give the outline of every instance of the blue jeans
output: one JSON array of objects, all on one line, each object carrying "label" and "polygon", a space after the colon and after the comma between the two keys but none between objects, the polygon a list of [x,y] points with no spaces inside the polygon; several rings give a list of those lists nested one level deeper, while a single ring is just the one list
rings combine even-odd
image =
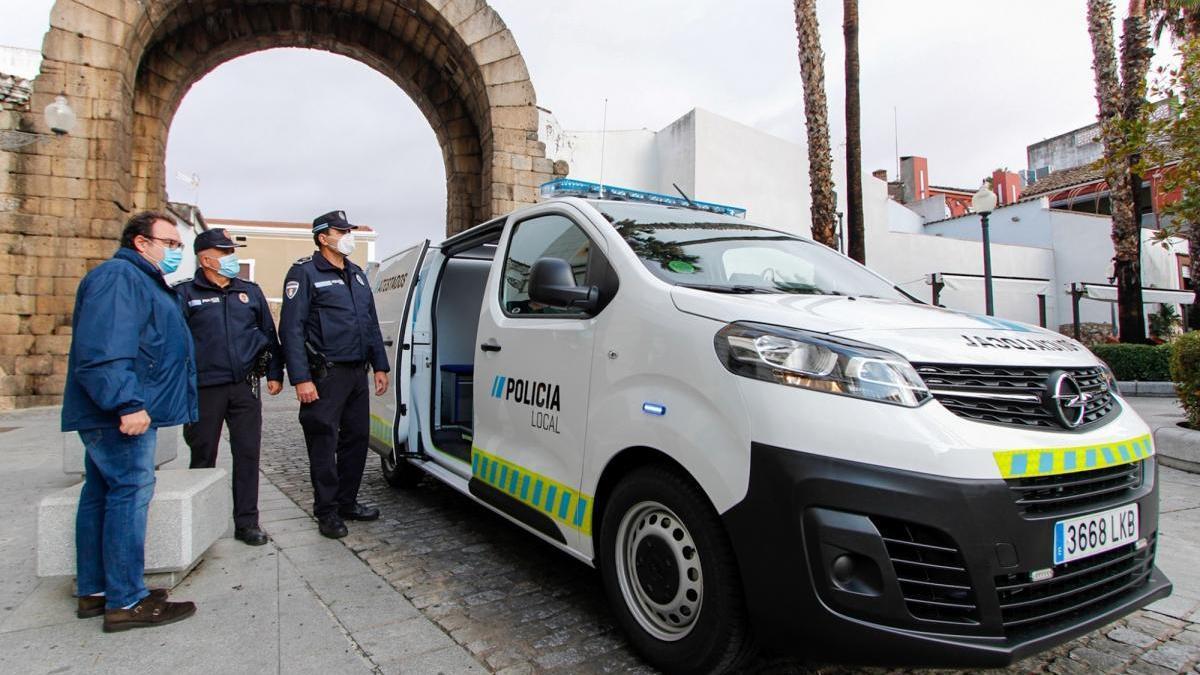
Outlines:
[{"label": "blue jeans", "polygon": [[115,428],[79,431],[85,450],[85,476],[76,521],[77,591],[80,596],[106,592],[106,609],[116,609],[132,605],[149,594],[144,582],[144,554],[148,509],[155,486],[154,461],[156,434],[154,428],[140,436],[127,436]]}]

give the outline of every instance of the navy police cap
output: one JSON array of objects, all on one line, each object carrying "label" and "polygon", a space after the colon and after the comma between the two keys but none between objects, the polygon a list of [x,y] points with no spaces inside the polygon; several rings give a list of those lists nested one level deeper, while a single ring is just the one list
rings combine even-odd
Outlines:
[{"label": "navy police cap", "polygon": [[198,253],[204,250],[213,248],[230,250],[240,247],[244,247],[244,244],[238,244],[230,239],[223,228],[213,228],[200,233],[196,236],[193,247],[194,253]]},{"label": "navy police cap", "polygon": [[342,230],[348,230],[355,229],[358,227],[348,222],[344,211],[340,210],[335,210],[322,215],[313,220],[312,231],[314,234],[325,230],[331,228]]}]

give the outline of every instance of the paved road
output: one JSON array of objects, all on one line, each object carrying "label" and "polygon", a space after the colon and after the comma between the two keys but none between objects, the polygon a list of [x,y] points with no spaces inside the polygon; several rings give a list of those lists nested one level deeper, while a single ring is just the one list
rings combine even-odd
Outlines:
[{"label": "paved road", "polygon": [[[264,483],[260,492],[261,521],[274,540],[268,545],[251,548],[229,537],[220,539],[204,553],[201,563],[171,592],[172,598],[196,601],[199,609],[193,619],[152,630],[103,634],[100,617],[81,621],[75,617],[72,577],[37,578],[35,570],[38,501],[45,495],[77,483],[79,478],[64,474],[57,407],[0,413],[0,601],[0,674],[89,673],[258,673],[372,675],[484,672],[484,667],[345,547],[318,534],[311,519],[275,487]],[[182,456],[166,468],[187,469],[187,460]],[[223,446],[219,463],[228,467],[228,448]]]},{"label": "paved road", "polygon": [[[500,673],[559,672],[603,673],[619,671],[652,672],[629,649],[607,609],[598,577],[592,570],[548,546],[448,488],[427,478],[417,490],[397,491],[385,485],[374,457],[370,459],[361,498],[381,506],[385,518],[370,524],[350,523],[351,535],[342,541],[377,573],[482,662]],[[1084,673],[1101,672],[1156,673],[1189,672],[1200,663],[1200,521],[1200,476],[1163,468],[1161,472],[1162,507],[1159,565],[1175,583],[1176,595],[1146,610],[1041,656],[1016,664],[1010,672]],[[286,392],[269,403],[265,423],[263,470],[271,481],[310,513],[311,497],[303,440],[295,420],[296,405]],[[792,662],[762,660],[748,670],[771,674],[810,672]],[[821,666],[820,672],[885,672],[846,670]],[[1162,414],[1162,401],[1150,403]]]}]

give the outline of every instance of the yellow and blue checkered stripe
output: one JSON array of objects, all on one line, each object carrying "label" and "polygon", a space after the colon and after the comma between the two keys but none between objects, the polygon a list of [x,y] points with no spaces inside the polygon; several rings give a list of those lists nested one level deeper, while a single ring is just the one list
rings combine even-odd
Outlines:
[{"label": "yellow and blue checkered stripe", "polygon": [[585,535],[591,535],[591,527],[593,499],[564,484],[474,447],[472,451],[472,476],[550,517],[554,520]]},{"label": "yellow and blue checkered stripe", "polygon": [[1154,454],[1153,442],[1150,434],[1103,444],[1058,448],[1043,448],[1001,451],[994,452],[994,458],[1004,479],[1057,475],[1096,469],[1143,460]]},{"label": "yellow and blue checkered stripe", "polygon": [[382,443],[389,448],[393,448],[393,436],[391,423],[376,415],[370,414],[370,436]]}]

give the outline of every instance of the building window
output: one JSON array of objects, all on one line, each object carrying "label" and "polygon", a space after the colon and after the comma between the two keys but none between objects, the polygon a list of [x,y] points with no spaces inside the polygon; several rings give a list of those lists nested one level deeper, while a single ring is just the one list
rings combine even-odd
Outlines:
[{"label": "building window", "polygon": [[254,281],[254,260],[243,260],[239,262],[239,267],[238,278],[247,281]]}]

